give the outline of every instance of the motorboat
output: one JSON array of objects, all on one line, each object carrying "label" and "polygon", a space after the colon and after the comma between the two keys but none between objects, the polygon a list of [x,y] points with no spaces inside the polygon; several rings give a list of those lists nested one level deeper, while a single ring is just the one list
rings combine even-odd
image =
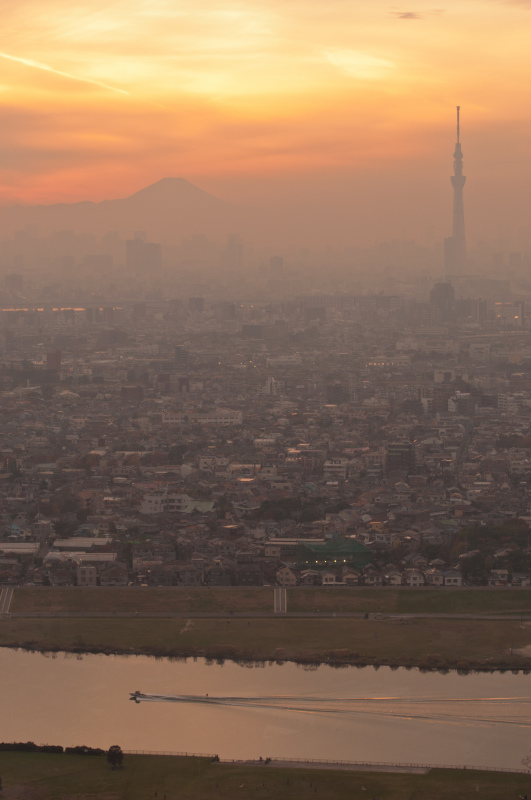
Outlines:
[{"label": "motorboat", "polygon": [[138,690],[130,693],[130,700],[140,703],[141,701],[176,702],[184,702],[199,703],[197,702],[215,703],[220,700],[217,698],[209,698],[208,692],[205,696],[189,695],[160,695],[145,693]]}]

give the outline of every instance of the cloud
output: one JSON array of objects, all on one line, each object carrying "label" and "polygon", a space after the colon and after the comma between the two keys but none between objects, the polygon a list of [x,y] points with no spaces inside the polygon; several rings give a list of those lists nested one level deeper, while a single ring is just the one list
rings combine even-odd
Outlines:
[{"label": "cloud", "polygon": [[415,20],[422,19],[424,16],[416,12],[408,11],[396,11],[391,14],[399,19]]},{"label": "cloud", "polygon": [[130,93],[125,90],[111,86],[102,82],[74,75],[53,68],[48,65],[29,59],[13,56],[0,51],[0,57],[13,62],[19,63],[32,68],[55,74],[68,79],[100,87],[119,94],[129,95]]},{"label": "cloud", "polygon": [[417,20],[424,19],[428,16],[439,16],[445,12],[441,9],[432,9],[426,12],[422,13],[414,11],[391,10],[390,13],[393,16],[398,19],[411,20]]},{"label": "cloud", "polygon": [[389,70],[395,67],[393,63],[387,60],[377,57],[371,55],[361,51],[342,49],[334,49],[323,52],[330,63],[351,76],[363,79],[376,79],[382,77],[387,74]]}]

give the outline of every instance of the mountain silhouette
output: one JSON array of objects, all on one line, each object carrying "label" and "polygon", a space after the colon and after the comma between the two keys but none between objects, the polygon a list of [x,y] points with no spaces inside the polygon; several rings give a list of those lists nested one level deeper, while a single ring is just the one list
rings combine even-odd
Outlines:
[{"label": "mountain silhouette", "polygon": [[0,207],[0,236],[9,237],[19,230],[31,229],[37,235],[48,235],[54,231],[72,230],[76,233],[91,233],[100,235],[108,231],[118,231],[123,237],[131,237],[136,230],[145,230],[151,240],[158,241],[176,242],[189,235],[202,234],[219,237],[246,227],[246,212],[202,190],[183,178],[167,177],[122,199],[105,200],[98,203],[85,201],[69,204],[10,206]]},{"label": "mountain silhouette", "polygon": [[127,198],[120,200],[102,201],[106,203],[125,203],[139,205],[162,202],[173,203],[185,203],[212,204],[218,206],[226,205],[223,201],[209,194],[183,178],[167,177],[136,192]]}]

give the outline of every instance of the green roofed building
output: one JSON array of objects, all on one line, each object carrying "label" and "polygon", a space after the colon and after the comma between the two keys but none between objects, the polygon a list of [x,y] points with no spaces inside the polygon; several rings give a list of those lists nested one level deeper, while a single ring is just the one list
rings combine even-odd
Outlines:
[{"label": "green roofed building", "polygon": [[356,568],[362,568],[372,561],[372,552],[362,544],[354,540],[345,540],[337,539],[324,542],[309,543],[305,542],[299,545],[297,557],[298,566],[304,569],[313,569],[336,568],[347,565]]}]

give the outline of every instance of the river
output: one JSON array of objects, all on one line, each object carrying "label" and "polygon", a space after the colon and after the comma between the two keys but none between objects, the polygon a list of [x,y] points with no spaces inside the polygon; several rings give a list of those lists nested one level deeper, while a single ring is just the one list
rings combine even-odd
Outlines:
[{"label": "river", "polygon": [[[108,747],[115,743],[128,750],[155,750],[219,754],[222,758],[239,759],[274,756],[340,760],[409,762],[521,768],[521,760],[531,748],[531,676],[520,674],[422,674],[418,670],[321,667],[309,670],[290,664],[246,668],[227,661],[224,665],[207,665],[203,660],[180,662],[137,656],[65,655],[49,656],[0,648],[0,740]],[[158,700],[131,702],[128,695],[136,690],[165,697]],[[170,699],[190,695],[194,699]]]}]

